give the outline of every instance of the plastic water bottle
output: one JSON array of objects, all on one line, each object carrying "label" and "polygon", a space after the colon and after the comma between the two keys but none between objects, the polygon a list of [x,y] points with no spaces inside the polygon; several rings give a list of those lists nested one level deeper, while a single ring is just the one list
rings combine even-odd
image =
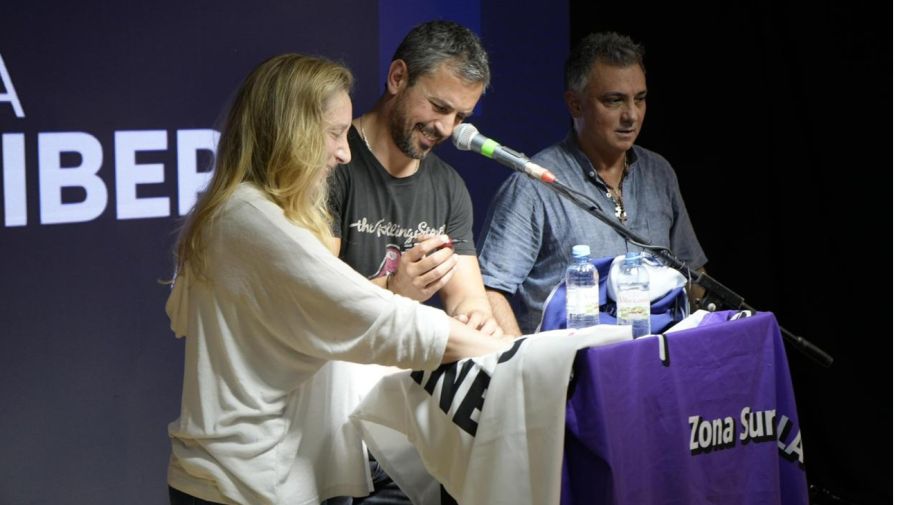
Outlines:
[{"label": "plastic water bottle", "polygon": [[633,337],[636,338],[650,333],[650,306],[649,273],[642,260],[642,254],[638,252],[627,252],[624,260],[619,265],[616,287],[617,307],[617,325],[631,325]]},{"label": "plastic water bottle", "polygon": [[599,324],[599,275],[590,258],[590,247],[586,245],[575,245],[572,249],[572,260],[566,271],[566,296],[567,328],[571,329],[588,327]]}]

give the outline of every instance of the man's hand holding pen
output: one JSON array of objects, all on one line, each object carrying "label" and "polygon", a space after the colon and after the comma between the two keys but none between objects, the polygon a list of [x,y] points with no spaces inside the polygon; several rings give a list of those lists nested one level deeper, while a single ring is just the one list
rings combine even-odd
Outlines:
[{"label": "man's hand holding pen", "polygon": [[453,248],[453,244],[460,242],[452,240],[446,235],[417,236],[417,241],[405,248],[401,255],[397,270],[388,277],[386,287],[393,292],[421,302],[427,300],[450,281],[458,261],[458,257]]},{"label": "man's hand holding pen", "polygon": [[[453,247],[457,244],[462,243],[468,243],[468,241],[464,239],[452,239],[440,246],[441,248],[446,247]],[[403,251],[406,251],[414,247],[420,243],[418,242],[412,242],[414,243],[407,244],[403,246]]]}]

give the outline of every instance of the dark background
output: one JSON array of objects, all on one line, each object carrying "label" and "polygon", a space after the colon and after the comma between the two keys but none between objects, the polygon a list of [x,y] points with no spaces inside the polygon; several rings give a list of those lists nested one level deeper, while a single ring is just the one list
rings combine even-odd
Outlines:
[{"label": "dark background", "polygon": [[[171,273],[170,251],[177,226],[176,130],[214,127],[232,92],[249,70],[267,56],[292,51],[320,54],[345,61],[356,73],[355,115],[369,108],[381,91],[388,57],[407,30],[422,20],[439,17],[458,20],[480,33],[492,60],[493,82],[472,120],[483,133],[530,155],[564,136],[569,124],[562,100],[562,65],[571,41],[591,31],[614,29],[631,35],[647,47],[649,105],[640,144],[666,155],[675,168],[698,235],[710,259],[708,270],[758,308],[775,312],[782,324],[833,354],[836,364],[826,370],[788,349],[800,415],[809,483],[851,503],[874,504],[890,501],[890,440],[888,318],[880,300],[888,295],[877,258],[886,245],[879,239],[859,239],[858,227],[887,228],[890,197],[887,172],[889,137],[890,58],[888,9],[874,10],[863,3],[673,5],[629,7],[624,3],[521,1],[242,2],[159,2],[129,5],[92,1],[19,4],[0,15],[0,51],[27,116],[16,119],[8,103],[0,102],[0,134],[23,133],[26,145],[28,225],[4,228],[0,204],[0,344],[0,400],[5,408],[0,418],[0,504],[165,504],[166,424],[178,415],[184,344],[172,337],[163,309],[168,289],[157,282]],[[104,161],[99,173],[110,193],[106,211],[92,222],[40,225],[37,148],[39,132],[87,132],[102,144]],[[166,130],[168,149],[138,154],[138,163],[163,163],[167,182],[141,185],[140,197],[169,196],[172,208],[170,218],[116,220],[114,131]],[[486,159],[442,145],[438,152],[460,170],[472,194],[478,232],[490,198],[509,171]],[[839,503],[816,492],[813,503]],[[853,265],[864,262],[865,275],[853,275]],[[859,308],[860,293],[870,301]]]},{"label": "dark background", "polygon": [[890,277],[884,259],[890,249],[891,205],[891,17],[888,9],[863,2],[725,2],[701,6],[671,1],[650,8],[631,2],[591,2],[571,1],[571,36],[573,41],[592,31],[614,30],[629,34],[645,46],[648,77],[648,110],[639,143],[666,156],[675,168],[696,231],[709,259],[707,270],[758,309],[773,311],[785,328],[813,342],[836,358],[831,368],[823,369],[789,347],[788,351],[803,434],[808,482],[842,498],[843,502],[814,491],[812,503],[888,503],[891,498],[891,358]]}]

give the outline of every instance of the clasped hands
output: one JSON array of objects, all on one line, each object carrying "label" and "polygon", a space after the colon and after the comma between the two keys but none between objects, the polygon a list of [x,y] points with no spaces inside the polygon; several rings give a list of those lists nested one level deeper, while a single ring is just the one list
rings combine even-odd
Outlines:
[{"label": "clasped hands", "polygon": [[[416,244],[401,253],[396,271],[392,273],[386,283],[386,287],[393,292],[421,302],[426,301],[448,284],[453,277],[460,262],[459,256],[455,253],[450,237],[443,234],[418,236]],[[477,290],[480,294],[477,302],[465,298],[451,315],[464,324],[483,333],[500,338],[503,334],[490,312],[490,307],[482,288]],[[460,286],[467,289],[472,286]],[[480,275],[476,282],[481,282]]]},{"label": "clasped hands", "polygon": [[447,235],[420,236],[417,241],[409,250],[402,251],[396,271],[391,274],[387,282],[387,287],[393,292],[420,302],[426,301],[448,283],[452,277],[459,260]]}]

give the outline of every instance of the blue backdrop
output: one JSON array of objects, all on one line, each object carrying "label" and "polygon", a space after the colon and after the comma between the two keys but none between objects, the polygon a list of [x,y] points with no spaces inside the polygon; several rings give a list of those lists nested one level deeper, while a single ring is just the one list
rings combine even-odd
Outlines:
[{"label": "blue backdrop", "polygon": [[[184,343],[172,337],[163,308],[168,288],[158,282],[171,274],[171,252],[179,217],[194,197],[193,189],[203,178],[215,140],[211,131],[243,76],[264,58],[284,52],[316,53],[344,61],[355,72],[354,114],[367,110],[381,93],[389,60],[399,40],[417,23],[434,18],[456,19],[481,34],[492,59],[493,83],[473,120],[483,131],[531,152],[565,132],[565,115],[559,92],[560,67],[569,45],[567,6],[548,1],[534,2],[534,9],[520,9],[516,2],[356,1],[247,3],[234,1],[122,3],[93,1],[19,4],[0,15],[0,52],[6,72],[0,84],[0,125],[3,176],[0,206],[0,277],[4,293],[0,311],[0,397],[5,410],[0,417],[0,433],[5,434],[0,459],[0,504],[166,504],[165,472],[169,447],[165,426],[178,415]],[[490,197],[507,170],[475,155],[443,146],[440,154],[457,167],[470,186],[479,226]],[[543,26],[541,41],[521,36],[517,26]]]}]

